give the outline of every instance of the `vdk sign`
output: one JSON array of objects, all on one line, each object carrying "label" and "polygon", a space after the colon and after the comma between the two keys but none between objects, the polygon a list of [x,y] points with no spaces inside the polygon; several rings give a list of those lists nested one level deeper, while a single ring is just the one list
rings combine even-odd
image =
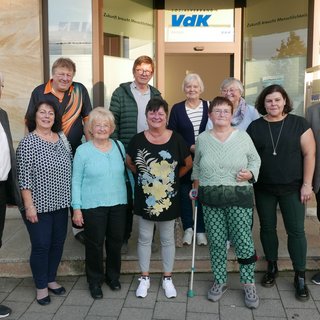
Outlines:
[{"label": "vdk sign", "polygon": [[199,27],[201,26],[206,27],[210,26],[208,24],[208,19],[212,16],[210,15],[195,15],[187,16],[183,14],[181,15],[172,15],[172,27],[178,27],[182,26],[187,27]]}]

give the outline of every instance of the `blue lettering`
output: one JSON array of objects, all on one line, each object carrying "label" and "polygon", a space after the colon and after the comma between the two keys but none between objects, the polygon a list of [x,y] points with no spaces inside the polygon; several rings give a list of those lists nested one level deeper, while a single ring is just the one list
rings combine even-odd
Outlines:
[{"label": "blue lettering", "polygon": [[198,17],[195,15],[190,16],[186,17],[183,21],[183,26],[187,27],[189,26],[193,27],[191,26],[195,26],[196,18]]},{"label": "blue lettering", "polygon": [[191,27],[198,26],[196,27],[203,26],[208,27],[208,21],[211,16],[212,15],[193,15],[189,16],[181,15],[172,15],[172,27],[178,27],[182,25],[185,27]]},{"label": "blue lettering", "polygon": [[196,26],[208,26],[208,19],[212,16],[210,15],[199,15],[197,21]]},{"label": "blue lettering", "polygon": [[181,24],[185,16],[186,15],[182,15],[176,16],[178,15],[172,15],[172,27],[179,27]]}]

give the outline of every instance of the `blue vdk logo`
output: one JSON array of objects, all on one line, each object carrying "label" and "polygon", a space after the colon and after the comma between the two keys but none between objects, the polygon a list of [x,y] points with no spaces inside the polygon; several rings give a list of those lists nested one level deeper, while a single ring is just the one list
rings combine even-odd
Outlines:
[{"label": "blue vdk logo", "polygon": [[208,27],[208,19],[212,16],[210,15],[193,15],[189,16],[183,15],[172,15],[172,27],[177,27],[181,26],[181,24],[185,27],[195,27],[203,26]]}]

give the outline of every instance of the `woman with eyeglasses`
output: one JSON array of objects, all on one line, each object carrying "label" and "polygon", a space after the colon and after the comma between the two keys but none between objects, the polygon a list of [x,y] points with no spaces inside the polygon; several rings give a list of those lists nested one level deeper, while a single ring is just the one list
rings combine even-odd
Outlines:
[{"label": "woman with eyeglasses", "polygon": [[232,125],[233,105],[231,101],[224,97],[216,97],[209,105],[209,117],[213,124],[213,128],[200,134],[196,142],[195,155],[192,176],[195,188],[193,194],[198,195],[199,199],[203,206],[204,221],[208,239],[214,283],[212,287],[208,292],[208,299],[217,302],[227,290],[227,254],[225,244],[230,235],[235,247],[235,251],[240,267],[240,281],[243,285],[245,306],[253,309],[259,307],[259,298],[256,291],[254,275],[256,257],[251,230],[253,211],[253,188],[252,184],[258,177],[260,165],[260,158],[249,135],[243,130],[236,129]]},{"label": "woman with eyeglasses", "polygon": [[[244,88],[242,82],[235,78],[231,77],[224,80],[221,85],[221,96],[228,98],[232,102],[233,106],[233,113],[231,123],[232,126],[238,129],[246,130],[250,123],[255,120],[259,118],[260,116],[258,112],[255,107],[250,105],[246,103],[245,99],[242,97],[244,93]],[[212,129],[212,122],[208,121],[208,129]]]},{"label": "woman with eyeglasses", "polygon": [[[121,266],[121,248],[125,232],[127,208],[127,194],[125,178],[125,167],[121,153],[125,155],[124,145],[109,138],[115,128],[113,113],[102,107],[96,107],[90,112],[88,122],[88,129],[92,139],[78,147],[75,155],[72,176],[72,205],[74,209],[73,223],[84,228],[85,240],[85,261],[87,281],[92,298],[97,299],[103,298],[102,286],[104,280],[113,291],[121,290],[121,285],[119,281]],[[105,270],[103,251],[104,247],[106,255]]]}]

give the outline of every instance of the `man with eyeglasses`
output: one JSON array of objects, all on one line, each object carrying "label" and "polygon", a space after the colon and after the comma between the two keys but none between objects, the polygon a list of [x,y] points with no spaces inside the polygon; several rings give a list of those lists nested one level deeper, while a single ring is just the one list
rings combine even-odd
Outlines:
[{"label": "man with eyeglasses", "polygon": [[[26,115],[33,111],[38,102],[43,101],[48,101],[57,105],[62,116],[62,129],[68,140],[71,146],[73,155],[80,144],[84,134],[87,141],[90,137],[85,127],[85,123],[92,108],[91,102],[87,90],[83,84],[78,82],[73,81],[76,71],[76,65],[70,58],[60,57],[52,64],[52,78],[47,82],[36,87],[32,92]],[[79,227],[72,223],[74,236],[80,243],[84,244],[85,240],[84,235],[83,228]],[[73,215],[72,210],[71,211],[71,215]]]},{"label": "man with eyeglasses", "polygon": [[[118,88],[113,93],[111,98],[110,109],[114,115],[115,119],[116,128],[112,136],[112,138],[120,140],[124,145],[126,149],[129,142],[134,135],[148,129],[145,114],[146,105],[151,98],[157,97],[161,97],[161,93],[154,87],[148,84],[154,73],[154,61],[148,56],[139,56],[134,62],[132,70],[134,79],[134,81],[120,84]],[[123,244],[122,253],[127,253],[128,249],[127,244],[131,235],[132,227],[132,221],[133,217],[128,209],[126,233],[125,236],[125,243]]]}]

